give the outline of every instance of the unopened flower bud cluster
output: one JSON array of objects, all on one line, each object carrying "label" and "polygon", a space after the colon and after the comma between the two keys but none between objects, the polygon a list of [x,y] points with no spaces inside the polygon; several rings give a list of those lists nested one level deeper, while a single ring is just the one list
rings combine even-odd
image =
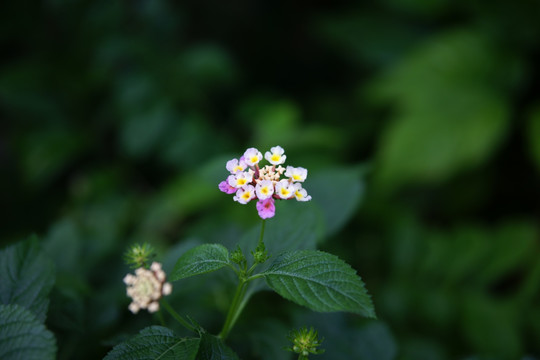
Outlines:
[{"label": "unopened flower bud cluster", "polygon": [[246,204],[254,199],[258,199],[256,207],[261,218],[272,218],[275,214],[275,206],[274,201],[278,199],[285,200],[294,198],[299,201],[308,201],[312,198],[302,186],[307,176],[307,169],[300,167],[282,166],[286,159],[283,147],[275,146],[265,153],[264,157],[271,165],[258,166],[263,157],[261,152],[255,148],[248,148],[240,159],[233,159],[227,162],[226,167],[230,174],[226,181],[222,181],[219,185],[220,190],[228,194],[236,194],[232,199],[242,204]]},{"label": "unopened flower bud cluster", "polygon": [[299,359],[307,360],[310,354],[319,354],[324,353],[324,349],[317,349],[322,343],[323,339],[319,340],[317,331],[312,327],[309,330],[305,327],[298,330],[293,330],[289,337],[293,344],[292,348],[286,349],[300,355]]},{"label": "unopened flower bud cluster", "polygon": [[159,300],[162,296],[169,295],[172,290],[172,285],[166,281],[166,277],[165,272],[161,269],[161,263],[153,262],[148,270],[142,267],[135,269],[135,275],[129,274],[126,275],[123,280],[127,287],[127,295],[133,299],[128,309],[135,314],[141,309],[146,309],[151,313],[155,312],[159,310]]}]

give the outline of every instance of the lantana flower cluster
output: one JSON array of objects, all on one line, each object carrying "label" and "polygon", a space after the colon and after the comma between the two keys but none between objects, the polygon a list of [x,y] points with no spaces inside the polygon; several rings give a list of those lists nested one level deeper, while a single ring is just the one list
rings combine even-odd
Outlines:
[{"label": "lantana flower cluster", "polygon": [[233,200],[245,205],[255,199],[259,200],[256,205],[259,216],[263,219],[270,218],[275,215],[275,200],[284,200],[295,199],[299,201],[308,201],[312,198],[302,186],[307,177],[307,169],[300,167],[282,166],[287,158],[282,147],[275,146],[265,153],[264,158],[271,164],[260,167],[259,163],[264,159],[262,153],[254,147],[246,150],[242,157],[228,161],[225,168],[231,173],[226,180],[219,183],[219,188],[223,193],[234,194]]},{"label": "lantana flower cluster", "polygon": [[135,275],[129,274],[126,275],[123,280],[127,287],[127,295],[132,298],[132,301],[128,308],[131,312],[135,314],[141,309],[147,309],[150,314],[159,310],[159,300],[162,296],[171,294],[172,289],[172,285],[166,281],[166,276],[164,271],[163,271],[160,263],[153,262],[149,269],[142,267],[135,269]]}]

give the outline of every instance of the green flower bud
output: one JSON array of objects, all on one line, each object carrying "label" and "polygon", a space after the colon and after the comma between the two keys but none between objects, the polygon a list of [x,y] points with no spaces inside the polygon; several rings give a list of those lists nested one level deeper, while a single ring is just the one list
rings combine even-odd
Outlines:
[{"label": "green flower bud", "polygon": [[151,259],[155,257],[155,251],[153,247],[147,243],[141,244],[134,244],[125,252],[123,257],[126,264],[132,268],[136,268],[145,267],[149,263]]},{"label": "green flower bud", "polygon": [[317,349],[322,343],[323,339],[318,340],[318,334],[312,326],[309,330],[305,327],[298,330],[294,330],[288,335],[289,340],[293,342],[292,348],[287,348],[287,350],[299,354],[299,359],[308,359],[309,354],[320,354],[325,351],[322,349]]},{"label": "green flower bud", "polygon": [[256,249],[252,253],[255,263],[261,264],[265,262],[269,259],[268,253],[265,247],[264,242],[260,241]]},{"label": "green flower bud", "polygon": [[231,253],[230,258],[232,262],[237,264],[241,266],[243,266],[246,262],[247,261],[240,247],[238,246],[237,245],[237,249]]}]

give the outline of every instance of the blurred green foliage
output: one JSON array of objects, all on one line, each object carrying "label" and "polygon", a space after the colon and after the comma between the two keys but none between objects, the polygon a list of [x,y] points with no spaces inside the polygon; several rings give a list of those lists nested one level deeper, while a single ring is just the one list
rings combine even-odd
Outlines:
[{"label": "blurred green foliage", "polygon": [[[0,162],[2,197],[0,238],[4,247],[37,232],[57,271],[45,325],[57,337],[58,359],[99,359],[114,345],[153,322],[150,314],[130,315],[121,278],[128,270],[120,258],[129,244],[146,241],[154,246],[169,273],[180,254],[200,243],[246,244],[257,231],[257,215],[252,206],[239,206],[218,191],[217,184],[226,177],[225,162],[253,145],[263,151],[274,145],[284,146],[290,165],[307,167],[310,172],[305,186],[314,201],[302,210],[279,203],[275,222],[267,225],[274,252],[291,245],[277,242],[284,236],[294,236],[301,248],[321,247],[348,261],[361,275],[373,298],[379,321],[369,321],[347,314],[311,314],[264,291],[254,296],[231,335],[231,346],[245,359],[285,359],[286,334],[293,328],[313,325],[324,338],[322,359],[540,359],[540,253],[539,214],[540,129],[538,51],[540,5],[535,0],[478,2],[459,1],[387,0],[371,4],[350,1],[297,3],[141,0],[132,2],[48,0],[44,2],[8,1],[1,4],[0,40],[4,54],[0,61]],[[200,280],[177,281],[170,302],[215,333],[231,298],[227,275],[211,274]],[[248,337],[234,337],[250,329]]]}]

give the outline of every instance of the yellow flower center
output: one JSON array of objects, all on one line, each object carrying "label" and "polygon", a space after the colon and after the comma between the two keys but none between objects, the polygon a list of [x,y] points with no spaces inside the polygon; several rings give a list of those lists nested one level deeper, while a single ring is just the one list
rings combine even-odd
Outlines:
[{"label": "yellow flower center", "polygon": [[240,187],[241,186],[245,185],[247,181],[245,180],[247,179],[238,179],[237,183]]},{"label": "yellow flower center", "polygon": [[301,178],[301,176],[296,174],[295,174],[291,177],[295,180],[300,180]]},{"label": "yellow flower center", "polygon": [[281,156],[277,154],[273,154],[271,158],[272,160],[272,161],[276,162],[280,160]]},{"label": "yellow flower center", "polygon": [[251,161],[253,163],[254,163],[258,162],[259,158],[258,160],[258,156],[252,156]]}]

